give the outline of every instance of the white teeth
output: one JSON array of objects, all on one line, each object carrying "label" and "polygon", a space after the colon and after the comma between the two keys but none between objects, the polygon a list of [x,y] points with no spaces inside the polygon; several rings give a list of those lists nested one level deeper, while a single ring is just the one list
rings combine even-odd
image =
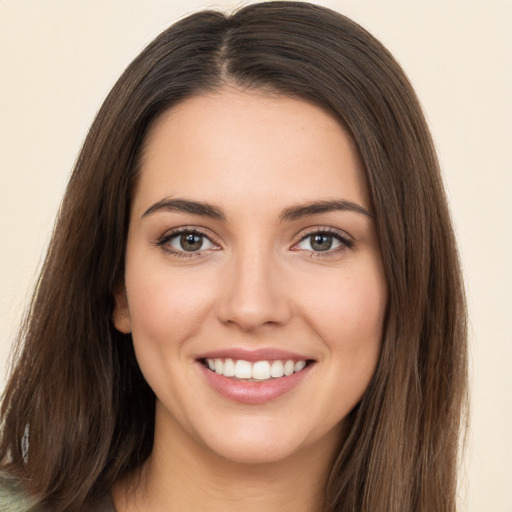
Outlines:
[{"label": "white teeth", "polygon": [[252,367],[252,378],[258,380],[265,380],[270,378],[271,374],[270,369],[270,365],[268,361],[259,361],[254,363]]},{"label": "white teeth", "polygon": [[306,365],[306,362],[304,361],[297,361],[294,366],[294,372],[298,372],[302,370]]},{"label": "white teeth", "polygon": [[293,374],[294,370],[294,363],[292,360],[288,360],[284,365],[284,375],[287,376]]},{"label": "white teeth", "polygon": [[289,376],[304,369],[307,365],[306,360],[295,361],[291,360],[284,361],[280,360],[269,361],[263,360],[252,363],[244,360],[239,360],[215,358],[216,359],[207,359],[206,363],[209,369],[220,375],[241,379],[262,381],[285,376]]},{"label": "white teeth", "polygon": [[271,377],[278,378],[283,376],[284,374],[284,370],[282,361],[277,360],[272,363],[270,370]]},{"label": "white teeth", "polygon": [[250,379],[252,376],[252,366],[250,362],[243,360],[237,360],[235,366],[235,377],[239,378],[240,379]]},{"label": "white teeth", "polygon": [[229,377],[233,377],[235,374],[235,364],[233,360],[231,359],[226,359],[224,363],[223,374],[224,376]]}]

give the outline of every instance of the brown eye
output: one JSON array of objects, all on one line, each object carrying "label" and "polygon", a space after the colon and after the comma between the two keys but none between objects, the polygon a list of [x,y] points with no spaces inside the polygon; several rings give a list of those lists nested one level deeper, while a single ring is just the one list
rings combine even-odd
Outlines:
[{"label": "brown eye", "polygon": [[189,233],[179,236],[179,244],[182,250],[189,251],[197,251],[201,249],[203,244],[203,236],[193,233]]}]

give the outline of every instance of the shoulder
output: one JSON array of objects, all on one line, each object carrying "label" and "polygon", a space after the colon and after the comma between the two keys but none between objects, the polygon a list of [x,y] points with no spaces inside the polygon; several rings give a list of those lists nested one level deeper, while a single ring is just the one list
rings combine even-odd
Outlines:
[{"label": "shoulder", "polygon": [[14,479],[0,472],[0,512],[44,512],[45,509],[37,505],[36,500],[27,495],[20,484]]}]

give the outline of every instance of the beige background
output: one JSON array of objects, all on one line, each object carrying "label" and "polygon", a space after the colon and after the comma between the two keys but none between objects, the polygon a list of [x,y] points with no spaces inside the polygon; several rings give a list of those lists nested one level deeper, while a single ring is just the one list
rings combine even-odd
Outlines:
[{"label": "beige background", "polygon": [[[508,322],[512,307],[512,240],[510,196],[512,192],[512,0],[328,0],[317,3],[336,9],[364,25],[392,51],[408,73],[422,101],[439,151],[459,240],[466,277],[471,320],[472,422],[464,471],[465,483],[461,493],[461,512],[512,512],[512,410],[510,396],[512,389],[512,339]],[[100,103],[122,70],[151,39],[178,17],[206,6],[234,7],[238,2],[153,0],[0,0],[0,371],[2,388],[9,348],[40,263],[67,178],[82,141]]]}]

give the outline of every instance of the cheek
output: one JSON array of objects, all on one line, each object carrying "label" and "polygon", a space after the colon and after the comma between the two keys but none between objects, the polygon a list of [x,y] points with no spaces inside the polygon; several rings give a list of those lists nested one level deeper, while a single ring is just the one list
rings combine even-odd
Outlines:
[{"label": "cheek", "polygon": [[354,337],[354,341],[359,341],[363,346],[366,340],[370,343],[375,340],[380,343],[386,307],[387,299],[386,287],[382,281],[375,276],[369,275],[365,275],[353,280],[348,284],[343,294],[339,298],[339,302],[342,313],[340,317],[340,330],[344,326]]},{"label": "cheek", "polygon": [[381,273],[370,268],[367,272],[346,272],[324,283],[318,282],[316,289],[322,292],[309,296],[304,308],[309,314],[312,323],[316,325],[317,329],[325,333],[324,339],[335,346],[341,345],[358,350],[366,344],[380,343],[387,301],[387,288]]},{"label": "cheek", "polygon": [[180,342],[183,338],[191,336],[208,314],[211,308],[213,283],[204,280],[206,276],[194,276],[193,280],[185,273],[171,272],[167,269],[160,273],[152,271],[141,272],[140,266],[134,273],[127,267],[126,280],[126,286],[134,341],[137,343],[138,339],[153,340],[167,344]]},{"label": "cheek", "polygon": [[381,347],[384,320],[387,301],[387,290],[384,282],[379,275],[370,273],[353,280],[352,286],[348,286],[346,295],[341,299],[344,309],[344,313],[340,320],[339,331],[343,334],[333,343],[341,358],[340,363],[343,367],[343,371],[349,378],[353,384],[356,395],[355,399],[356,403],[361,399],[369,384],[375,371]]},{"label": "cheek", "polygon": [[349,280],[333,301],[338,307],[330,306],[328,327],[324,334],[331,361],[328,379],[332,386],[328,394],[331,405],[338,404],[333,407],[332,414],[334,423],[344,417],[360,402],[374,375],[380,353],[387,300],[387,290],[382,280],[370,274]]},{"label": "cheek", "polygon": [[126,270],[126,288],[130,313],[132,338],[138,364],[146,380],[157,396],[170,407],[181,407],[181,394],[174,392],[183,386],[182,374],[190,367],[190,345],[187,341],[201,336],[201,329],[211,311],[213,283],[206,286],[197,286],[205,276],[197,275],[192,279],[184,276],[183,272],[172,272],[164,264],[160,270],[154,264],[150,270],[131,261]]},{"label": "cheek", "polygon": [[325,357],[329,363],[326,367],[326,401],[339,406],[331,408],[332,420],[336,421],[345,415],[359,402],[366,390],[374,374],[380,351],[387,300],[387,288],[380,267],[367,265],[364,272],[348,271],[329,283],[324,283],[325,287],[330,292],[321,294],[321,300],[312,301],[307,309],[313,312],[310,317],[310,322],[324,345]]}]

